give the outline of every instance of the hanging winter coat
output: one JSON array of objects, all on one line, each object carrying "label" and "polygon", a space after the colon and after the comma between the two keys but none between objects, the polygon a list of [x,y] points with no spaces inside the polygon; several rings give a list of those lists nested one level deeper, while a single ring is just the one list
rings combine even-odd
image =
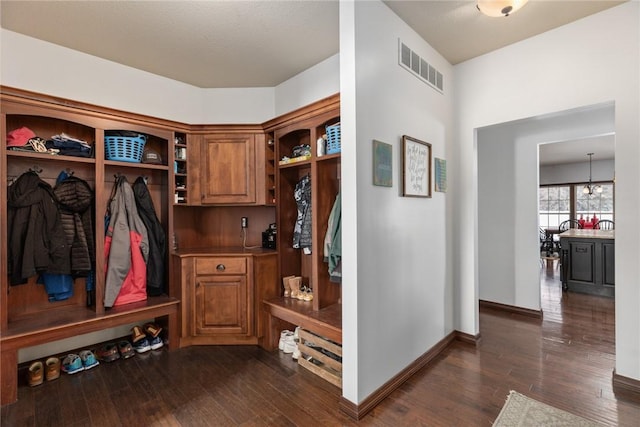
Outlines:
[{"label": "hanging winter coat", "polygon": [[71,274],[75,277],[86,277],[94,269],[95,263],[92,214],[93,198],[93,192],[87,182],[74,176],[68,176],[62,180],[55,186],[54,191],[58,201],[62,225],[67,239],[67,243],[71,249]]},{"label": "hanging winter coat", "polygon": [[133,191],[138,212],[147,230],[149,242],[149,256],[147,264],[147,295],[156,296],[166,293],[166,277],[165,273],[166,255],[166,237],[165,232],[156,214],[151,196],[146,185],[144,178],[138,177],[133,185]]},{"label": "hanging winter coat", "polygon": [[312,241],[311,222],[312,218],[311,201],[311,181],[309,175],[306,175],[297,183],[293,194],[297,204],[297,218],[294,226],[293,241],[293,248],[297,248],[310,249],[312,245]]},{"label": "hanging winter coat", "polygon": [[138,214],[132,189],[125,177],[121,176],[116,180],[114,195],[109,205],[109,221],[105,238],[105,258],[106,272],[104,306],[109,307],[140,301],[147,299],[146,286],[146,264],[149,252],[149,243],[146,229],[143,222]]},{"label": "hanging winter coat", "polygon": [[49,184],[39,178],[37,173],[31,171],[23,173],[9,188],[7,201],[8,209],[8,249],[10,285],[26,283],[28,278],[39,273],[64,274],[70,274],[70,265],[69,252],[53,190]]}]

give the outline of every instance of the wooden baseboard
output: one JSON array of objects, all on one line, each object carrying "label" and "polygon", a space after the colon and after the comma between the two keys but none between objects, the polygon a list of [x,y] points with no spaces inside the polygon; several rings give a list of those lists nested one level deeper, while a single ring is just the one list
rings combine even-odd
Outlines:
[{"label": "wooden baseboard", "polygon": [[640,380],[618,375],[614,369],[613,373],[612,382],[614,392],[630,392],[636,394],[640,396]]},{"label": "wooden baseboard", "polygon": [[[470,335],[461,333],[457,331],[452,331],[429,350],[371,394],[358,405],[342,397],[340,403],[340,409],[349,416],[355,420],[360,420],[384,399],[399,387],[415,373],[426,365],[443,351],[456,339],[466,342],[470,339],[475,343],[475,338]],[[459,334],[464,335],[463,339]]]},{"label": "wooden baseboard", "polygon": [[490,309],[502,311],[514,314],[517,314],[535,318],[542,319],[542,310],[536,310],[519,307],[500,303],[483,300],[479,300],[479,309]]},{"label": "wooden baseboard", "polygon": [[481,337],[480,333],[473,335],[458,331],[455,331],[456,336],[455,337],[457,340],[477,347],[481,341]]}]

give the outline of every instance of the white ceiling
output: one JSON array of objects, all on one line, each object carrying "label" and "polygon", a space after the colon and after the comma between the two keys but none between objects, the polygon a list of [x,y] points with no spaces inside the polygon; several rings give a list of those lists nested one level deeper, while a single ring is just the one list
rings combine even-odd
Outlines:
[{"label": "white ceiling", "polygon": [[611,135],[597,136],[583,139],[560,142],[541,144],[539,148],[539,162],[541,166],[563,164],[589,161],[588,153],[594,153],[592,160],[594,161],[615,159],[615,135]]},{"label": "white ceiling", "polygon": [[[0,5],[1,24],[3,28],[203,88],[242,87],[273,87],[329,57],[339,52],[338,2],[333,0],[261,1],[112,1],[93,0],[73,1],[49,0],[45,1],[1,0]],[[622,3],[615,0],[555,0],[531,0],[521,10],[506,18],[492,18],[482,15],[476,8],[475,1],[384,1],[387,5],[451,63],[455,64]]]},{"label": "white ceiling", "polygon": [[[93,0],[73,1],[51,0],[44,1],[2,0],[0,4],[1,27],[6,29],[202,88],[243,87],[273,87],[339,52],[339,3],[333,0],[193,1],[113,1]],[[393,0],[384,2],[453,65],[620,4],[617,0],[531,0],[520,10],[507,18],[492,18],[482,15],[476,8],[475,1]],[[613,136],[609,138],[551,144],[540,149],[542,164],[579,161],[587,152],[596,151],[599,159],[613,158]],[[586,147],[598,143],[598,151]]]}]

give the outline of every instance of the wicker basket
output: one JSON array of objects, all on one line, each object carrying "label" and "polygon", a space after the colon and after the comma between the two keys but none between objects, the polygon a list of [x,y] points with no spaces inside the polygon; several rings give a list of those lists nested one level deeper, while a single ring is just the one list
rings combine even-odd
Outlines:
[{"label": "wicker basket", "polygon": [[330,126],[326,126],[327,143],[326,150],[326,154],[333,154],[341,152],[341,138],[340,123]]},{"label": "wicker basket", "polygon": [[105,136],[105,159],[110,160],[128,162],[139,163],[141,162],[145,144],[146,142],[146,136],[141,134],[136,137],[120,136]]}]

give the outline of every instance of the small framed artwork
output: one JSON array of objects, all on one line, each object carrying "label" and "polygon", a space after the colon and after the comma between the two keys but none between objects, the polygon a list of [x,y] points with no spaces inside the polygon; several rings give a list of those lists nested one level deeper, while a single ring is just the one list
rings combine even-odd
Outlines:
[{"label": "small framed artwork", "polygon": [[403,146],[403,196],[408,197],[431,197],[431,165],[432,159],[431,148],[431,144],[406,135],[402,136]]},{"label": "small framed artwork", "polygon": [[392,145],[377,140],[373,140],[373,184],[377,186],[392,187],[393,182],[392,175],[393,171],[392,162]]},{"label": "small framed artwork", "polygon": [[447,179],[446,160],[438,158],[434,158],[434,169],[435,181],[434,186],[436,192],[447,192]]}]

